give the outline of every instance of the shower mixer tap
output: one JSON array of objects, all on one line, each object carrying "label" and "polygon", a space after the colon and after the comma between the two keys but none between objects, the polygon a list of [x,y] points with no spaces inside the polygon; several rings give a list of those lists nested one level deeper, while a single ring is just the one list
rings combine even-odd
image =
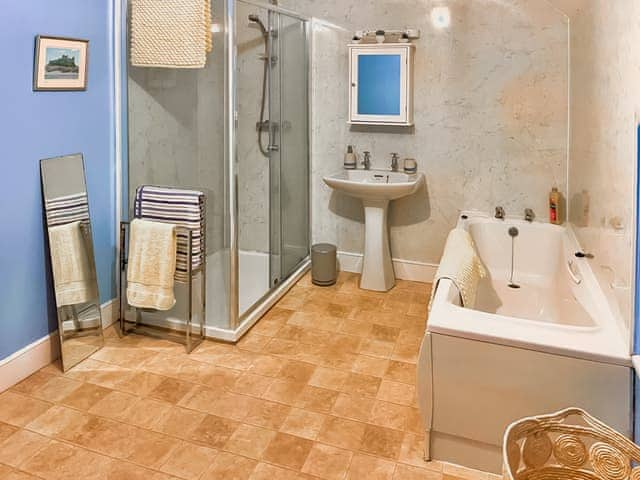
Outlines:
[{"label": "shower mixer tap", "polygon": [[506,215],[505,212],[504,208],[500,206],[496,206],[498,207],[495,207],[495,218],[497,219],[504,220]]},{"label": "shower mixer tap", "polygon": [[371,155],[369,151],[364,151],[364,158],[362,162],[363,168],[366,170],[370,170],[371,164]]},{"label": "shower mixer tap", "polygon": [[524,213],[525,213],[524,219],[528,222],[533,222],[533,221],[535,218],[535,214],[532,209],[528,208],[526,208]]}]

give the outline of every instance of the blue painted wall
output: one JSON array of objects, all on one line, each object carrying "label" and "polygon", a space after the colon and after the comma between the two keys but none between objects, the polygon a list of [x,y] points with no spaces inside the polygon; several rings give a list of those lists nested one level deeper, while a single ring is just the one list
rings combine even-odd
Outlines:
[{"label": "blue painted wall", "polygon": [[[84,153],[94,235],[95,252],[102,302],[115,297],[114,168],[113,89],[113,6],[110,0],[31,0],[4,2],[0,22],[0,57],[3,65],[0,85],[0,360],[56,329],[55,310],[46,266],[45,237],[42,216],[39,159],[78,152]],[[44,34],[81,38],[90,40],[88,86],[87,92],[32,92],[34,36]]]}]

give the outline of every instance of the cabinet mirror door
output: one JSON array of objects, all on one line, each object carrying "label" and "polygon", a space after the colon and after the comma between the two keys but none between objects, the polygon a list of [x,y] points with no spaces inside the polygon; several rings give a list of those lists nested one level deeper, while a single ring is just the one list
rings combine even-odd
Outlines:
[{"label": "cabinet mirror door", "polygon": [[409,49],[404,47],[396,48],[351,48],[351,66],[350,123],[409,124],[408,99],[409,92],[408,75]]}]

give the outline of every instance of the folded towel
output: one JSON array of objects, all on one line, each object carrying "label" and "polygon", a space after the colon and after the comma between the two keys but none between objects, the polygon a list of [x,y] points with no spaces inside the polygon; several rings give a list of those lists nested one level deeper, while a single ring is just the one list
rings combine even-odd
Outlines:
[{"label": "folded towel", "polygon": [[[170,223],[192,231],[192,268],[196,269],[201,265],[206,254],[204,238],[205,230],[205,195],[200,191],[143,185],[136,189],[134,205],[134,217],[157,222]],[[178,241],[176,271],[176,280],[182,282],[188,281],[187,270],[187,248],[188,238],[185,233],[178,233]]]},{"label": "folded towel", "polygon": [[464,229],[456,228],[451,231],[447,239],[443,255],[432,286],[432,292],[429,307],[430,311],[438,284],[441,279],[450,279],[459,291],[462,306],[471,308],[475,306],[477,290],[479,281],[488,275],[479,257],[471,235]]},{"label": "folded towel", "polygon": [[206,56],[212,49],[211,34],[211,7],[210,0],[130,0],[130,57],[132,66],[171,68],[205,68]]},{"label": "folded towel", "polygon": [[84,238],[90,231],[84,231],[80,221],[69,223],[48,228],[53,276],[55,288],[57,306],[74,305],[96,300],[98,296],[96,277],[90,239]]},{"label": "folded towel", "polygon": [[174,280],[176,260],[176,229],[175,225],[136,219],[131,223],[130,230],[127,278],[127,300],[131,306],[141,308],[150,308],[158,310],[169,310],[176,302],[174,292]]},{"label": "folded towel", "polygon": [[79,221],[89,221],[89,211],[88,200],[86,192],[81,193],[49,199],[45,201],[46,218],[48,227]]}]

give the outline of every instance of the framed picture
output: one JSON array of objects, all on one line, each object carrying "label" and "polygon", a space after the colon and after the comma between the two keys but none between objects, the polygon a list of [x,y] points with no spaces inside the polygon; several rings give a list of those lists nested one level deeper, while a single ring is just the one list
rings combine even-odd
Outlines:
[{"label": "framed picture", "polygon": [[45,36],[38,35],[36,39],[33,90],[38,91],[63,91],[86,90],[87,86],[88,40],[59,37]]}]

